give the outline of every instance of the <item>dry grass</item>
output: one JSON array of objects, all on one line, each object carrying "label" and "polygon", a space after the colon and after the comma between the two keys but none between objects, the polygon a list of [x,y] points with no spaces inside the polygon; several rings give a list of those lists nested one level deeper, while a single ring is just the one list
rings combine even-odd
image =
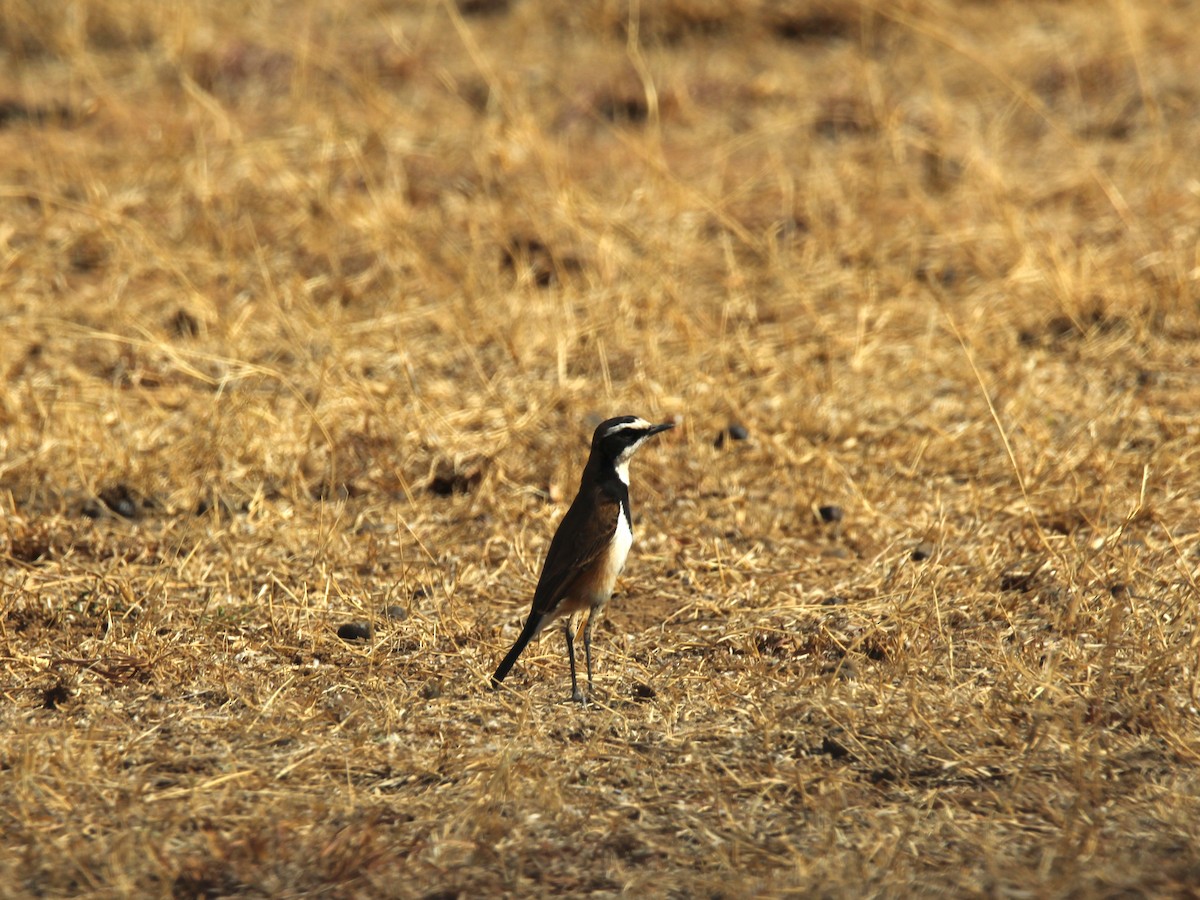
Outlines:
[{"label": "dry grass", "polygon": [[[0,1],[0,673],[0,880],[7,895],[481,896],[502,894],[1126,896],[1200,891],[1197,568],[1200,564],[1200,182],[1200,5],[1193,3],[691,0],[411,3],[225,3],[89,0],[65,6]],[[634,465],[638,544],[597,642],[599,704],[571,706],[560,636],[533,646],[499,694],[484,686],[526,611],[543,551],[572,491],[595,417],[628,412],[683,421]],[[351,620],[371,623],[371,639],[347,643],[335,632]],[[732,420],[747,425],[749,441],[713,441]]]}]

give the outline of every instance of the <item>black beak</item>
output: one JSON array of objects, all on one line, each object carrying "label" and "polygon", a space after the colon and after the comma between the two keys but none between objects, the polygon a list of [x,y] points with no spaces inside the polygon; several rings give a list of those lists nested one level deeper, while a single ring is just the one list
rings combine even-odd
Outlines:
[{"label": "black beak", "polygon": [[670,422],[655,425],[649,429],[646,436],[652,436],[661,432],[669,430],[675,427],[675,423]]}]

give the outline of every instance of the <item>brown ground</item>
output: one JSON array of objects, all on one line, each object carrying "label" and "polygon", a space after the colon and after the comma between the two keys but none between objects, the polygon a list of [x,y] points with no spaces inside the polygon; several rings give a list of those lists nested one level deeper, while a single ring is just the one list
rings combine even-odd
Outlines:
[{"label": "brown ground", "polygon": [[[1200,566],[1200,3],[694,0],[302,3],[0,0],[0,882],[6,895],[475,897],[488,895],[855,896],[945,892],[1044,897],[1200,892],[1197,570]],[[629,412],[681,422],[633,465],[638,542],[598,638],[597,704],[571,706],[560,633],[531,647],[499,694],[484,687],[525,614],[544,549],[571,495],[597,418]],[[339,626],[368,621],[370,639],[343,641]],[[750,436],[713,445],[732,422]]]}]

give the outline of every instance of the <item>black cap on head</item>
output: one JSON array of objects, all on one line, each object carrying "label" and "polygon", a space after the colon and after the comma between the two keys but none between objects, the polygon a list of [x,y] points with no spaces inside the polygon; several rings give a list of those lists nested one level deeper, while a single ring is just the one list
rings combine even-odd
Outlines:
[{"label": "black cap on head", "polygon": [[600,423],[595,430],[592,443],[594,451],[598,449],[610,458],[615,459],[651,436],[674,427],[674,423],[653,424],[637,416],[627,415],[612,418]]}]

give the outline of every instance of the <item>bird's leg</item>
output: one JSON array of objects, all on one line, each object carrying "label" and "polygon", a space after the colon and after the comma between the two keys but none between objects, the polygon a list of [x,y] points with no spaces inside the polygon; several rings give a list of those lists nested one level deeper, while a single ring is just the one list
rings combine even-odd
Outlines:
[{"label": "bird's leg", "polygon": [[588,619],[584,631],[584,636],[586,667],[589,695],[592,693],[593,685],[592,662],[592,653],[591,653],[593,629],[598,616],[599,608],[593,607],[589,613]]},{"label": "bird's leg", "polygon": [[578,686],[576,672],[574,650],[574,639],[572,627],[574,616],[567,616],[565,627],[565,633],[569,660],[572,690],[572,701],[583,704],[584,697]]}]

